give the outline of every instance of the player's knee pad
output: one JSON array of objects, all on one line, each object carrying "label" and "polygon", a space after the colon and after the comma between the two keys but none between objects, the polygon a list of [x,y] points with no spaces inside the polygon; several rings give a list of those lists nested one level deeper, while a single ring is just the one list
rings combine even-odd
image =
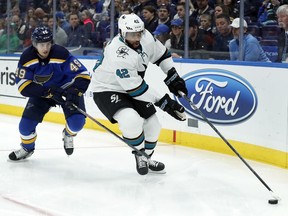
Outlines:
[{"label": "player's knee pad", "polygon": [[67,122],[66,126],[71,133],[75,133],[75,134],[79,132],[84,126],[86,121],[85,120],[85,116],[81,114],[74,114],[72,115],[66,119],[66,124]]},{"label": "player's knee pad", "polygon": [[130,108],[126,108],[118,111],[113,117],[118,123],[121,131],[124,137],[130,138],[134,138],[139,136],[143,131],[143,124],[144,120],[143,119],[134,109]]},{"label": "player's knee pad", "polygon": [[146,140],[150,142],[156,142],[158,139],[161,129],[161,125],[158,119],[156,114],[153,115],[144,121],[144,130],[145,140]]}]

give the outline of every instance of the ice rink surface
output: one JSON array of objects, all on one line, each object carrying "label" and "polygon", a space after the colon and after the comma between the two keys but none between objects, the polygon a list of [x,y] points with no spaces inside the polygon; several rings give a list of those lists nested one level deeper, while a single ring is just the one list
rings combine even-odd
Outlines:
[{"label": "ice rink surface", "polygon": [[276,194],[282,198],[278,205],[270,205],[267,200],[272,198],[269,191],[237,157],[230,156],[189,148],[169,144],[159,143],[153,158],[165,163],[167,174],[149,174],[141,177],[136,171],[134,158],[129,147],[108,133],[85,129],[74,139],[75,145],[74,154],[68,158],[64,151],[62,141],[62,125],[44,122],[38,126],[37,132],[38,136],[35,153],[27,160],[20,162],[8,162],[8,155],[11,151],[19,148],[19,142],[18,123],[21,118],[0,114],[1,139],[0,152],[0,216],[33,216],[37,215],[58,216],[164,216],[172,215],[193,216],[288,216],[288,170],[252,161],[247,161]]}]

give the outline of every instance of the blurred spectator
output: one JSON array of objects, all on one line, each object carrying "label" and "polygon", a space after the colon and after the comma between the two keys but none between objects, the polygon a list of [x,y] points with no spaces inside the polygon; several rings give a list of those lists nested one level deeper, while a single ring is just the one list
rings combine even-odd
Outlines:
[{"label": "blurred spectator", "polygon": [[277,0],[264,0],[261,7],[259,8],[258,13],[258,23],[261,25],[274,24],[278,25],[277,24],[276,12],[279,6],[280,6],[280,2]]},{"label": "blurred spectator", "polygon": [[200,15],[200,24],[199,29],[202,29],[206,31],[210,31],[211,29],[211,16],[208,14],[204,14]]},{"label": "blurred spectator", "polygon": [[[244,19],[243,22],[243,29],[244,33],[243,40],[243,61],[255,61],[270,62],[269,58],[266,55],[258,41],[255,37],[250,34],[247,33],[247,23]],[[241,19],[238,18],[234,19],[231,25],[234,38],[235,39],[231,40],[229,44],[230,60],[241,60],[239,53],[239,45],[240,25],[240,20]]]},{"label": "blurred spectator", "polygon": [[[87,9],[86,6],[87,5],[82,4],[82,1],[78,0],[71,0],[70,3],[70,4],[75,6],[78,10],[80,12],[82,12]],[[71,10],[70,12],[72,12]]]},{"label": "blurred spectator", "polygon": [[156,1],[157,7],[157,9],[161,9],[159,8],[163,7],[167,8],[168,11],[170,16],[170,20],[172,20],[177,13],[176,5],[169,0],[158,0]]},{"label": "blurred spectator", "polygon": [[211,16],[212,17],[213,17],[214,9],[208,5],[209,1],[207,0],[196,0],[197,5],[197,9],[194,11],[193,12],[191,16],[197,21],[200,26],[200,15],[205,14],[207,14]]},{"label": "blurred spectator", "polygon": [[166,42],[170,37],[170,29],[167,25],[163,24],[159,24],[156,29],[153,33],[154,36],[164,45],[168,48],[166,45],[167,45]]},{"label": "blurred spectator", "polygon": [[70,4],[69,7],[69,12],[75,14],[76,13],[80,13],[80,9],[78,4]]},{"label": "blurred spectator", "polygon": [[158,24],[165,24],[170,28],[171,21],[170,18],[170,9],[168,5],[162,4],[159,7],[157,12],[158,16]]},{"label": "blurred spectator", "polygon": [[[259,8],[261,7],[262,3],[263,0],[245,0],[244,3],[244,17],[250,17],[248,18],[252,21],[250,22],[256,23],[257,21],[257,17]],[[239,12],[240,10],[240,0],[238,0],[235,5],[235,8],[237,8]]]},{"label": "blurred spectator", "polygon": [[37,25],[41,26],[40,25],[48,26],[49,15],[47,14],[45,14],[42,19],[42,22]]},{"label": "blurred spectator", "polygon": [[0,18],[0,37],[2,35],[5,30],[5,19],[4,18]]},{"label": "blurred spectator", "polygon": [[[194,0],[188,0],[189,8],[189,14],[191,15],[196,8],[194,6],[192,2]],[[176,4],[186,4],[186,0],[180,0],[176,2],[178,3]]]},{"label": "blurred spectator", "polygon": [[85,37],[88,41],[88,45],[92,45],[92,36],[95,31],[95,26],[91,18],[92,17],[91,13],[87,10],[83,10],[80,15],[82,23],[84,24],[83,26]]},{"label": "blurred spectator", "polygon": [[84,47],[88,45],[88,41],[85,37],[84,29],[83,28],[80,24],[80,21],[78,13],[72,13],[68,15],[68,19],[70,24],[70,26],[66,32],[68,37],[67,42],[67,46],[70,47],[80,46],[80,45]]},{"label": "blurred spectator", "polygon": [[[184,22],[185,18],[185,10],[186,12],[185,7],[185,2],[182,2],[178,3],[176,7],[177,9],[177,13],[174,17],[174,19],[178,19],[179,18],[183,20]],[[189,12],[189,16],[193,15],[192,14],[191,9]]]},{"label": "blurred spectator", "polygon": [[62,11],[58,11],[55,16],[56,16],[57,25],[59,25],[67,34],[67,30],[68,30],[70,26],[69,22],[66,21],[65,15]]},{"label": "blurred spectator", "polygon": [[181,57],[182,54],[183,56],[184,46],[184,35],[183,20],[181,19],[173,19],[171,22],[171,29],[172,29],[169,40],[167,40],[167,46],[174,50],[172,54],[171,52],[172,57]]},{"label": "blurred spectator", "polygon": [[26,15],[24,18],[24,23],[30,24],[29,23],[30,18],[35,16],[34,13],[35,9],[33,7],[29,7]]},{"label": "blurred spectator", "polygon": [[37,26],[38,22],[38,20],[36,16],[34,16],[29,19],[29,21],[28,28],[24,36],[23,45],[24,49],[25,48],[29,47],[32,43],[31,38],[32,33]]},{"label": "blurred spectator", "polygon": [[41,8],[45,13],[49,14],[51,9],[52,4],[52,0],[34,0],[33,3],[33,7],[36,8]]},{"label": "blurred spectator", "polygon": [[114,19],[115,17],[115,22],[117,23],[120,16],[121,16],[121,12],[123,9],[123,1],[121,0],[115,0],[114,7],[115,5],[115,15]]},{"label": "blurred spectator", "polygon": [[234,38],[232,32],[232,28],[230,25],[230,18],[228,14],[221,14],[216,17],[216,24],[217,32],[214,39],[213,46],[213,51],[221,52],[225,52],[228,54],[227,57],[224,55],[216,57],[215,55],[214,59],[230,59],[229,56],[229,45],[230,41]]},{"label": "blurred spectator", "polygon": [[[67,35],[65,31],[61,28],[57,22],[56,23],[56,32],[54,34],[54,42],[59,45],[64,46],[67,44]],[[53,31],[53,27],[54,21],[53,15],[50,15],[48,19],[48,26],[51,30],[52,31]]]},{"label": "blurred spectator", "polygon": [[229,16],[233,18],[239,17],[239,9],[240,8],[236,7],[236,4],[237,0],[223,0],[223,4],[228,8],[229,12]]},{"label": "blurred spectator", "polygon": [[47,12],[46,14],[42,8],[36,8],[34,12],[34,16],[36,17],[37,22],[37,26],[45,25],[47,26],[48,21],[48,17]]},{"label": "blurred spectator", "polygon": [[0,18],[3,18],[3,16],[6,12],[7,6],[7,1],[5,0],[1,0],[0,3],[0,15],[2,15]]},{"label": "blurred spectator", "polygon": [[103,2],[100,0],[90,0],[90,3],[89,8],[93,10],[95,14],[96,13],[102,13],[103,11]]},{"label": "blurred spectator", "polygon": [[[214,11],[214,15],[212,21],[213,21],[212,24],[212,32],[215,33],[216,33],[217,30],[216,25],[216,17],[221,14],[227,14],[229,17],[229,12],[228,7],[223,4],[217,4],[215,7]],[[232,16],[231,19],[232,20],[233,20]]]},{"label": "blurred spectator", "polygon": [[120,16],[123,14],[131,14],[133,12],[131,8],[122,8],[122,10],[120,14],[122,14]]},{"label": "blurred spectator", "polygon": [[[103,46],[110,38],[110,18],[108,15],[108,11],[104,11],[101,15],[100,19],[96,24],[96,33],[94,42],[98,48],[103,48]],[[116,21],[115,24],[116,26]],[[115,33],[117,32],[116,30]]]},{"label": "blurred spectator", "polygon": [[199,39],[198,35],[199,29],[197,22],[192,18],[191,17],[189,24],[189,49],[190,51],[194,50],[198,50],[200,46],[199,43],[200,42]]},{"label": "blurred spectator", "polygon": [[[14,27],[15,25],[16,32],[21,44],[22,44],[22,48],[23,48],[25,43],[26,43],[25,38],[26,40],[26,35],[27,31],[29,28],[29,26],[23,22],[21,18],[17,15],[13,15],[11,19],[11,23]],[[30,39],[29,40],[30,42]]]},{"label": "blurred spectator", "polygon": [[158,25],[158,20],[156,12],[156,8],[154,6],[150,5],[147,5],[143,7],[142,14],[143,19],[145,27],[145,29],[146,29],[151,33],[155,30]]},{"label": "blurred spectator", "polygon": [[57,11],[59,11],[63,12],[63,13],[66,17],[69,13],[70,12],[69,9],[68,1],[66,0],[60,0],[59,7],[58,9],[57,7]]},{"label": "blurred spectator", "polygon": [[127,0],[123,1],[123,10],[128,9],[128,8],[132,10],[131,11],[130,13],[132,13],[133,12],[135,7],[137,6],[138,2],[138,0]]},{"label": "blurred spectator", "polygon": [[140,17],[143,18],[142,15],[143,8],[148,5],[154,6],[155,8],[157,7],[154,3],[153,1],[147,0],[139,0],[139,2],[138,0],[139,4],[135,6],[134,10],[133,12]]},{"label": "blurred spectator", "polygon": [[227,6],[223,4],[217,4],[216,6],[215,4],[214,14],[215,20],[217,16],[221,14],[227,14],[229,17],[229,10]]},{"label": "blurred spectator", "polygon": [[277,9],[276,13],[278,18],[278,24],[281,29],[282,27],[282,30],[278,38],[278,55],[277,62],[283,62],[288,63],[288,22],[288,4],[284,4],[286,5],[282,5]]},{"label": "blurred spectator", "polygon": [[63,13],[65,9],[63,9],[67,7],[68,9],[68,0],[60,0],[55,2],[57,3],[56,7],[56,11],[63,11]]},{"label": "blurred spectator", "polygon": [[211,51],[213,48],[214,35],[212,31],[211,24],[211,16],[208,14],[203,14],[201,15],[200,16],[200,24],[198,34],[199,46],[198,48],[200,49],[207,50]]},{"label": "blurred spectator", "polygon": [[[0,54],[4,54],[8,53],[15,52],[18,50],[20,43],[20,41],[17,35],[16,30],[16,26],[14,25],[10,25],[10,28],[8,29],[7,25],[4,31],[0,37]],[[8,40],[9,37],[9,44],[7,44]],[[8,31],[9,29],[9,33]]]},{"label": "blurred spectator", "polygon": [[21,16],[20,9],[18,5],[16,5],[12,8],[11,12],[11,16],[18,15],[20,18]]},{"label": "blurred spectator", "polygon": [[[117,23],[123,9],[123,1],[121,0],[114,0],[114,19],[115,23]],[[104,11],[108,11],[109,16],[112,16],[110,15],[111,13],[111,5],[109,2],[108,8],[103,11],[104,13]]]}]

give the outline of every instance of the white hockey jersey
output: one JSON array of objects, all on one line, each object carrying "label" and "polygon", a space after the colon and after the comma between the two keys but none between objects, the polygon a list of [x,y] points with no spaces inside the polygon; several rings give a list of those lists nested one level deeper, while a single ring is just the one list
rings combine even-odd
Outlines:
[{"label": "white hockey jersey", "polygon": [[126,93],[138,100],[156,103],[163,95],[159,95],[145,82],[144,78],[145,72],[149,62],[156,64],[166,73],[172,68],[174,64],[170,53],[163,44],[154,38],[149,31],[145,30],[140,42],[141,46],[139,49],[135,50],[131,48],[125,43],[120,35],[115,36],[107,45],[104,50],[103,57],[99,65],[95,70],[95,72],[92,77],[91,87],[93,92],[115,91],[116,92]]}]

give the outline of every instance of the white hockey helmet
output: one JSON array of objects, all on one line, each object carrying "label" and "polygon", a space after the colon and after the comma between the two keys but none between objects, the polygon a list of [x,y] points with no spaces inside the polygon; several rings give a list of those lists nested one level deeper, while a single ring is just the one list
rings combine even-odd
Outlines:
[{"label": "white hockey helmet", "polygon": [[141,19],[140,17],[133,13],[131,14],[125,14],[121,15],[118,21],[118,27],[121,35],[124,39],[126,37],[126,33],[131,32],[140,32],[144,31],[144,23]]}]

